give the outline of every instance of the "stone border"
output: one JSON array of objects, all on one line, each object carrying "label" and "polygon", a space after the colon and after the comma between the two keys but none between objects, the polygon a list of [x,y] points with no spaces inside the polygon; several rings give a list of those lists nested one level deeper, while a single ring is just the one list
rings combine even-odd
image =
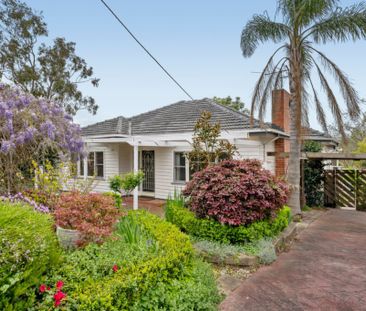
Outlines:
[{"label": "stone border", "polygon": [[257,256],[253,256],[242,253],[237,255],[238,256],[228,256],[223,258],[218,255],[213,255],[209,254],[206,252],[199,249],[195,248],[198,255],[203,257],[204,259],[205,260],[211,263],[217,264],[234,266],[241,267],[251,267],[258,266],[259,264],[259,259]]}]

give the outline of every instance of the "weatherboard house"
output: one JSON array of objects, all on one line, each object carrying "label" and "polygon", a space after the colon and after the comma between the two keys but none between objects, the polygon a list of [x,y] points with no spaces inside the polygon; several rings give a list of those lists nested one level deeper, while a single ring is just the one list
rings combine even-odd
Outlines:
[{"label": "weatherboard house", "polygon": [[[137,195],[148,196],[156,198],[165,199],[176,190],[180,190],[190,178],[189,163],[185,156],[186,152],[191,150],[192,138],[194,126],[203,111],[209,111],[212,115],[212,122],[221,122],[221,139],[226,140],[237,146],[238,152],[237,157],[241,159],[258,159],[263,163],[263,167],[280,176],[286,175],[287,160],[282,154],[289,151],[289,94],[284,90],[275,90],[272,95],[272,122],[261,125],[256,119],[254,126],[250,126],[250,117],[244,114],[216,103],[208,98],[197,100],[179,102],[129,118],[121,116],[84,127],[81,132],[89,155],[83,160],[78,162],[78,177],[83,178],[90,176],[96,176],[94,191],[102,192],[109,191],[108,179],[117,174],[122,175],[132,171],[143,170],[145,178],[139,189],[134,190],[134,207],[137,208]],[[330,136],[315,130],[309,129],[305,138],[320,141],[325,148],[334,148],[337,144]]]}]

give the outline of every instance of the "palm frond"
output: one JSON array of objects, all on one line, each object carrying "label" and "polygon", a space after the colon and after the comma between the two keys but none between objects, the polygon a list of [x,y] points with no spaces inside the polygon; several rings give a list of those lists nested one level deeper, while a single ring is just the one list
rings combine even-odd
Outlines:
[{"label": "palm frond", "polygon": [[360,116],[361,110],[360,108],[361,100],[357,92],[352,85],[352,84],[344,72],[332,61],[321,52],[316,49],[311,47],[311,49],[319,55],[323,65],[335,78],[339,85],[342,94],[346,102],[349,115],[353,121]]},{"label": "palm frond", "polygon": [[259,104],[262,95],[262,91],[265,86],[268,79],[273,71],[272,69],[273,67],[273,60],[277,53],[282,49],[286,47],[285,45],[284,45],[280,47],[272,54],[264,68],[257,82],[253,92],[251,107],[251,125],[253,125],[254,119],[254,114]]},{"label": "palm frond", "polygon": [[312,21],[317,18],[323,17],[327,15],[336,5],[340,1],[336,0],[300,0],[296,1],[292,0],[277,0],[277,12],[281,12],[286,22],[293,25],[295,24],[301,27],[308,25]]},{"label": "palm frond", "polygon": [[313,92],[313,97],[316,109],[317,115],[317,119],[320,124],[322,128],[325,133],[328,133],[328,129],[325,115],[324,110],[320,101],[319,98],[318,94],[310,77],[309,78],[308,80],[309,82]]},{"label": "palm frond", "polygon": [[316,62],[315,65],[317,69],[321,84],[326,93],[328,100],[329,105],[333,115],[339,132],[342,136],[345,139],[346,135],[344,128],[343,116],[335,96],[329,84],[319,66]]},{"label": "palm frond", "polygon": [[272,41],[278,43],[282,41],[287,38],[291,31],[287,25],[273,21],[265,13],[260,15],[254,15],[252,19],[248,22],[242,32],[241,37],[241,46],[242,52],[244,57],[248,57],[252,56],[256,49],[259,43],[263,43],[267,41]]},{"label": "palm frond", "polygon": [[366,39],[366,2],[362,2],[346,8],[337,8],[334,12],[330,13],[328,17],[323,19],[318,23],[308,29],[305,33],[305,37],[311,36],[316,43],[339,42],[344,42],[350,40]]}]

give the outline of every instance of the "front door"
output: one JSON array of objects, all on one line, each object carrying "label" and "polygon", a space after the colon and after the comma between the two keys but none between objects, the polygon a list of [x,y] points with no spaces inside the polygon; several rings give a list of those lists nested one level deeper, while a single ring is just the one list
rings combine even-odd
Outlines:
[{"label": "front door", "polygon": [[155,190],[155,160],[154,151],[144,151],[143,149],[141,156],[141,167],[144,174],[144,179],[142,185],[142,191],[147,192],[154,192]]}]

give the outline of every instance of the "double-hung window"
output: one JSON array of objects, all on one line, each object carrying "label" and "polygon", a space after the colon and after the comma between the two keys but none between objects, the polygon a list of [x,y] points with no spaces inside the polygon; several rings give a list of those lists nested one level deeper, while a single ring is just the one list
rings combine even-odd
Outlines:
[{"label": "double-hung window", "polygon": [[[103,178],[104,176],[104,153],[102,152],[89,152],[86,158],[87,168],[87,176],[90,177],[98,177]],[[80,176],[84,176],[84,159],[81,159],[79,163],[79,174]]]},{"label": "double-hung window", "polygon": [[184,152],[175,152],[174,155],[174,182],[185,182],[186,180],[186,158]]}]

